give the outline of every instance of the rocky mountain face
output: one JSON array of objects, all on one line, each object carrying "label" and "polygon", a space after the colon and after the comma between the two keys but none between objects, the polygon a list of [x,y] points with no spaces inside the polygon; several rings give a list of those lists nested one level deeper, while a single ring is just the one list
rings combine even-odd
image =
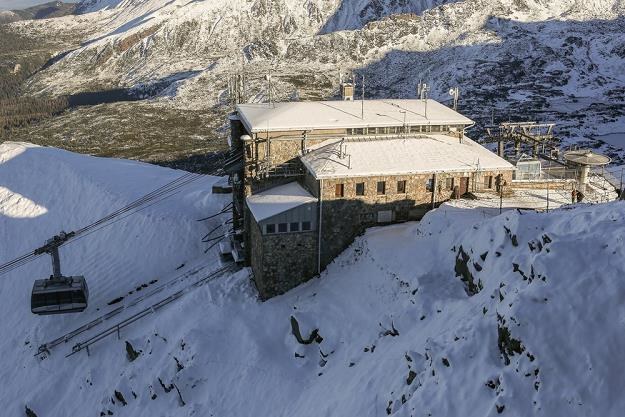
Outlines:
[{"label": "rocky mountain face", "polygon": [[[13,24],[19,30],[39,37],[60,27],[88,31],[79,47],[61,54],[27,83],[31,94],[80,95],[119,91],[152,107],[209,112],[216,126],[225,126],[225,113],[231,109],[227,92],[228,80],[237,72],[246,76],[246,100],[263,101],[269,95],[265,76],[271,72],[273,96],[280,99],[336,97],[339,71],[356,73],[358,80],[365,76],[366,97],[413,97],[419,79],[429,83],[432,97],[449,102],[448,88],[459,85],[461,92],[460,110],[480,123],[502,120],[554,120],[562,125],[561,135],[572,142],[610,131],[625,118],[625,78],[622,73],[625,56],[625,37],[623,33],[625,0],[580,1],[576,0],[475,0],[453,1],[425,0],[213,0],[209,1],[165,0],[86,0],[78,5],[79,17]],[[225,130],[207,135],[222,138]]]}]

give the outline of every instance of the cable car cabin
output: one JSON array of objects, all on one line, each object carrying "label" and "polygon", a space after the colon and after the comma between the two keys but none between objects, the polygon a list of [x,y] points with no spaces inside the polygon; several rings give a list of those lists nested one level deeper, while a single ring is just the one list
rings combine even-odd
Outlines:
[{"label": "cable car cabin", "polygon": [[36,280],[32,289],[31,302],[31,312],[38,315],[47,315],[80,312],[86,309],[89,295],[86,281],[84,277],[79,276],[73,277],[64,277],[60,279],[48,279]]}]

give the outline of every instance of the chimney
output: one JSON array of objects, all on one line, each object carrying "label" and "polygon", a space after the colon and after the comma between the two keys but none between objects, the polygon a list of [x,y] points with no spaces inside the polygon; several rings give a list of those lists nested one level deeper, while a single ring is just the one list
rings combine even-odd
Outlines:
[{"label": "chimney", "polygon": [[354,87],[353,83],[347,82],[341,82],[340,87],[342,100],[347,101],[353,101],[354,99]]}]

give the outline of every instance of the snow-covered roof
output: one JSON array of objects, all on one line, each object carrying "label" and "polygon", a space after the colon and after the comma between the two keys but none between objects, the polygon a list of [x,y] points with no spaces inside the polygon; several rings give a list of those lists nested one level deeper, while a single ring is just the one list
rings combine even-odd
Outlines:
[{"label": "snow-covered roof", "polygon": [[244,104],[238,104],[237,109],[243,122],[250,132],[327,129],[344,128],[380,127],[411,125],[469,125],[474,122],[450,108],[431,99],[427,99],[427,118],[425,117],[426,105],[423,100],[413,99],[383,99],[379,100],[364,100],[364,114],[362,101],[314,101]]},{"label": "snow-covered roof", "polygon": [[247,205],[256,221],[261,221],[304,204],[317,201],[318,200],[296,182],[292,182],[287,184],[271,188],[271,189],[246,197]]},{"label": "snow-covered roof", "polygon": [[464,137],[462,144],[458,138],[447,135],[426,135],[403,138],[385,139],[364,139],[328,140],[323,142],[301,158],[302,162],[317,179],[323,178],[396,175],[442,172],[462,172],[480,170],[511,170],[515,168],[504,159],[468,138]]}]

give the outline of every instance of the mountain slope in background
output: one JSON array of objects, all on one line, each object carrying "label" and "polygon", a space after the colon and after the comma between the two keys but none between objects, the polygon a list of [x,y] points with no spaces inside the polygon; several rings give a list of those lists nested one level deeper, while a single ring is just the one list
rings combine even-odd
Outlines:
[{"label": "mountain slope in background", "polygon": [[[64,126],[75,126],[72,134],[81,139],[70,142],[54,139],[69,134],[58,130],[59,123],[47,124],[23,132],[37,142],[79,149],[79,142],[103,142],[99,134],[81,127],[111,121],[130,136],[133,126],[120,122],[131,106],[114,102],[110,97],[128,97],[153,108],[153,112],[200,110],[220,129],[203,132],[213,141],[223,143],[227,130],[226,115],[232,109],[228,94],[228,80],[236,73],[246,74],[246,101],[264,101],[269,95],[265,74],[272,73],[272,96],[280,100],[336,97],[339,70],[366,76],[366,97],[414,97],[418,80],[429,82],[432,97],[449,103],[448,88],[459,85],[461,92],[460,110],[478,122],[478,128],[492,121],[533,119],[558,122],[564,142],[596,146],[618,159],[622,153],[591,139],[597,135],[622,130],[625,117],[625,78],[621,69],[625,63],[625,36],[622,31],[625,7],[623,0],[578,1],[574,0],[541,1],[531,0],[398,1],[278,0],[232,1],[96,0],[79,4],[79,17],[13,23],[12,28],[35,38],[44,37],[57,30],[67,33],[82,31],[83,42],[74,49],[60,54],[27,82],[27,92],[38,95],[69,95],[91,100],[87,104],[103,104],[99,112],[69,112],[60,117]],[[138,120],[142,132],[151,129]],[[194,148],[183,145],[189,153]]]},{"label": "mountain slope in background", "polygon": [[[48,274],[48,259],[41,259],[5,276],[0,284],[1,354],[8,366],[0,367],[0,378],[10,381],[0,393],[0,400],[10,415],[23,415],[25,405],[40,415],[191,416],[250,416],[322,416],[525,416],[618,415],[625,405],[621,392],[625,379],[617,364],[624,361],[625,286],[624,203],[569,207],[547,213],[509,211],[486,219],[482,212],[444,206],[430,213],[420,222],[371,229],[333,262],[321,276],[281,297],[260,303],[245,271],[214,280],[128,327],[90,347],[90,351],[64,358],[81,336],[55,348],[43,360],[34,356],[37,346],[117,307],[106,303],[155,278],[159,285],[202,264],[209,270],[220,267],[216,252],[203,255],[196,219],[222,207],[227,198],[205,192],[216,179],[208,177],[171,199],[62,249],[63,269],[69,273],[85,273],[92,290],[90,307],[81,315],[36,318],[27,310],[32,279]],[[133,162],[86,157],[52,149],[9,143],[0,146],[0,175],[8,180],[0,190],[0,232],[2,240],[16,243],[1,251],[1,260],[33,248],[62,227],[69,231],[178,176],[174,171]],[[294,319],[305,339],[317,328],[320,340],[301,345],[291,332]],[[155,302],[180,288],[173,287],[147,299]],[[127,355],[126,340],[139,355],[132,362]]]}]

